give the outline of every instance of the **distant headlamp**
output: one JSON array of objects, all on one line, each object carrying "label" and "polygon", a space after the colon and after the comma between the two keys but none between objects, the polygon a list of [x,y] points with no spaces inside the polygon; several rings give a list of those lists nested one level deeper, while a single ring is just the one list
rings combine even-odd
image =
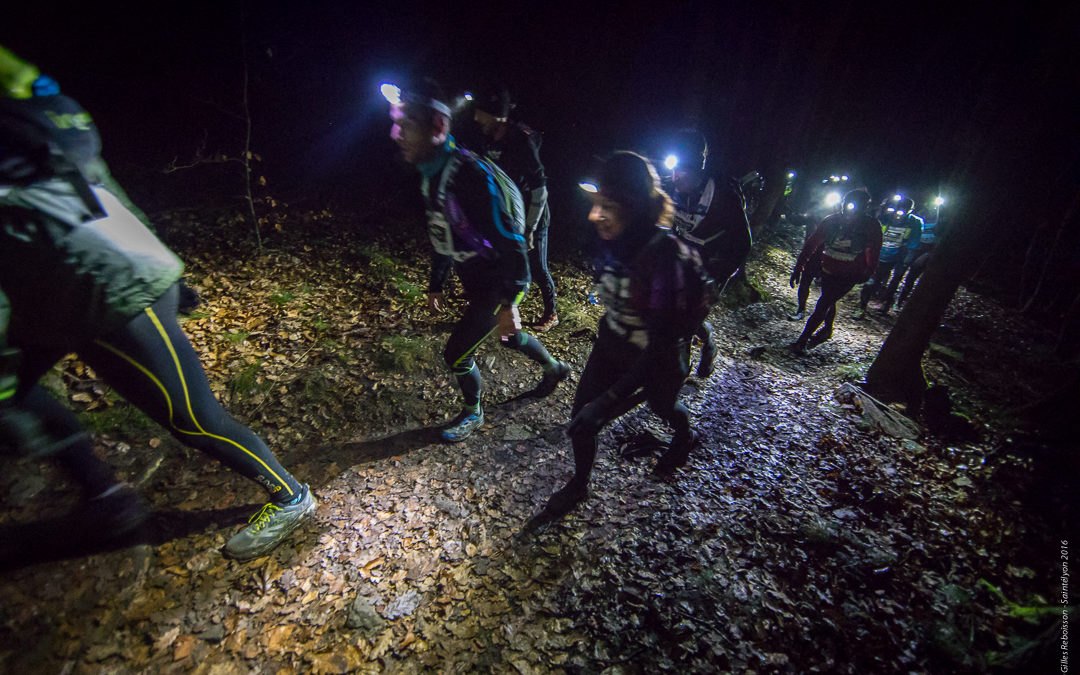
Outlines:
[{"label": "distant headlamp", "polygon": [[892,198],[892,201],[901,201],[903,197],[899,194],[894,194]]},{"label": "distant headlamp", "polygon": [[673,154],[669,154],[664,160],[664,165],[666,169],[670,170],[674,170],[678,164],[678,157]]},{"label": "distant headlamp", "polygon": [[939,207],[944,204],[945,201],[943,197],[939,196],[937,196],[934,200],[934,205],[938,207]]},{"label": "distant headlamp", "polygon": [[472,101],[475,99],[474,98],[471,92],[465,92],[464,95],[463,95],[466,101]]},{"label": "distant headlamp", "polygon": [[409,103],[430,108],[449,117],[452,115],[450,108],[443,102],[408,92],[403,91],[396,85],[389,83],[385,83],[380,86],[380,91],[384,97],[391,105],[398,106],[404,103]]}]

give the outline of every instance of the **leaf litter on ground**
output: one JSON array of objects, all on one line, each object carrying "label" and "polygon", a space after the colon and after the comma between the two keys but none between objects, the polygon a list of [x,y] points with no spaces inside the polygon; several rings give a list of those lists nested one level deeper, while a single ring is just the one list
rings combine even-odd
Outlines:
[{"label": "leaf litter on ground", "polygon": [[[703,442],[671,484],[649,479],[655,450],[634,440],[670,438],[648,410],[636,409],[605,431],[588,499],[563,521],[526,536],[520,527],[573,472],[565,430],[577,374],[544,402],[520,397],[539,377],[530,363],[491,344],[481,347],[488,421],[464,444],[442,445],[431,430],[455,413],[456,395],[440,357],[451,320],[428,316],[422,292],[426,272],[422,230],[389,232],[362,242],[343,235],[280,241],[254,257],[236,259],[221,230],[200,237],[190,223],[170,231],[204,304],[183,321],[216,392],[233,414],[263,435],[288,467],[312,486],[321,502],[315,520],[268,557],[242,565],[222,558],[219,549],[261,498],[257,488],[153,428],[121,421],[96,433],[96,447],[156,508],[147,542],[126,548],[14,568],[0,584],[0,668],[9,672],[360,672],[446,670],[629,672],[676,671],[873,672],[981,670],[1018,659],[1016,647],[1046,628],[1009,610],[1050,603],[1061,490],[1028,459],[1000,449],[1009,430],[993,415],[1044,382],[1046,363],[993,364],[996,336],[1007,334],[1011,350],[1041,338],[993,302],[962,290],[954,301],[925,367],[932,380],[948,384],[985,433],[983,443],[892,439],[860,424],[860,411],[834,398],[837,387],[870,364],[892,320],[848,321],[853,299],[843,301],[835,339],[799,358],[785,348],[802,326],[786,320],[793,298],[785,283],[797,237],[782,228],[761,242],[747,267],[765,299],[712,312],[722,355],[710,379],[690,378],[683,392]],[[552,261],[564,322],[541,338],[580,373],[602,308],[588,303],[589,274],[574,257]],[[0,525],[27,523],[62,512],[76,503],[67,482],[50,464],[22,462],[0,480]],[[90,420],[130,406],[110,394],[76,358],[57,370],[71,405]],[[1058,518],[1042,518],[1023,503],[1037,489]],[[522,315],[539,315],[538,298],[528,298]]]}]

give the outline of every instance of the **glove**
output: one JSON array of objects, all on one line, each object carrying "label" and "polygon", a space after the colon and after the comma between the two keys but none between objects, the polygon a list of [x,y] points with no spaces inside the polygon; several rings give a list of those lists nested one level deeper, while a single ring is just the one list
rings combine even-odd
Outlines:
[{"label": "glove", "polygon": [[573,435],[595,435],[609,419],[617,399],[609,390],[604,393],[583,407],[573,418],[568,426],[568,434]]},{"label": "glove", "polygon": [[801,273],[798,269],[794,269],[789,279],[789,286],[794,289],[799,282],[801,278]]}]

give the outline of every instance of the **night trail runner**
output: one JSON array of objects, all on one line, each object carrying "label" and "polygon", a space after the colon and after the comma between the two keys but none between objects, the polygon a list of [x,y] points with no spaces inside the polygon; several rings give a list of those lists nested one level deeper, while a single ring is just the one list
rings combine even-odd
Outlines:
[{"label": "night trail runner", "polygon": [[937,238],[941,236],[942,230],[941,198],[939,196],[936,215],[932,221],[924,221],[921,225],[921,231],[916,245],[909,251],[907,260],[905,264],[906,274],[895,305],[893,309],[899,311],[905,303],[920,277],[933,257],[936,249]]},{"label": "night trail runner", "polygon": [[[738,183],[732,179],[714,176],[709,169],[709,149],[705,137],[695,129],[683,129],[676,135],[671,152],[665,159],[671,174],[663,179],[662,185],[674,202],[675,211],[672,229],[677,236],[696,247],[708,272],[714,281],[713,288],[717,296],[745,262],[752,244],[752,240],[744,197]],[[717,349],[709,322],[704,321],[694,334],[702,343],[700,359],[696,373],[700,377],[707,377],[712,373]]]},{"label": "night trail runner", "polygon": [[520,352],[543,367],[543,375],[533,394],[547,397],[570,373],[569,365],[552,357],[537,338],[522,331],[518,307],[528,288],[530,279],[524,231],[524,210],[519,190],[501,169],[457,144],[450,132],[451,109],[437,84],[426,79],[407,90],[385,83],[381,89],[390,103],[391,137],[397,144],[405,161],[417,167],[422,176],[421,190],[427,208],[428,232],[434,251],[428,293],[429,307],[434,314],[444,311],[443,288],[453,267],[465,291],[467,308],[452,331],[444,351],[444,360],[455,376],[464,400],[462,412],[442,431],[442,439],[452,442],[462,441],[482,424],[484,417],[481,405],[482,379],[473,355],[481,342],[495,332],[502,346]]},{"label": "night trail runner", "polygon": [[539,287],[543,304],[543,314],[533,327],[539,332],[545,332],[557,325],[559,321],[556,309],[556,289],[548,268],[548,256],[550,212],[544,167],[540,160],[539,151],[542,139],[541,134],[519,121],[510,121],[511,100],[507,89],[499,87],[489,90],[479,89],[473,93],[472,107],[474,120],[486,138],[480,150],[482,155],[493,162],[509,176],[520,190],[525,206],[525,234],[531,278]]},{"label": "night trail runner", "polygon": [[708,280],[696,250],[660,227],[670,227],[673,211],[672,201],[661,189],[658,175],[648,160],[631,152],[617,152],[606,161],[597,185],[582,184],[592,195],[593,205],[589,215],[599,237],[597,264],[600,278],[598,291],[606,311],[599,323],[598,335],[575,393],[569,430],[576,470],[571,480],[551,497],[543,509],[525,525],[528,530],[562,517],[585,498],[601,429],[618,416],[634,406],[637,390],[642,387],[651,409],[675,431],[670,447],[659,459],[653,473],[666,479],[685,463],[698,434],[691,430],[688,411],[677,398],[688,372],[689,340],[708,310]]},{"label": "night trail runner", "polygon": [[882,239],[881,224],[867,212],[871,199],[869,194],[862,190],[853,190],[844,195],[842,212],[825,217],[805,243],[796,263],[795,273],[806,274],[805,268],[814,252],[824,245],[821,278],[821,294],[801,335],[790,347],[797,353],[803,353],[832,337],[836,303],[857,284],[867,279],[876,267]]},{"label": "night trail runner", "polygon": [[[906,257],[912,247],[918,243],[923,220],[913,213],[914,201],[897,194],[881,204],[878,216],[882,229],[882,244],[878,263],[871,278],[860,289],[860,308],[854,313],[854,318],[860,319],[864,317],[869,303],[875,296],[881,301],[881,314],[887,314],[897,285],[904,274]],[[897,276],[895,283],[890,282],[890,276]]]},{"label": "night trail runner", "polygon": [[35,69],[0,47],[0,161],[0,287],[10,300],[11,317],[6,338],[9,347],[20,351],[14,393],[9,402],[34,415],[50,438],[69,439],[54,455],[82,486],[91,511],[110,501],[122,513],[110,519],[115,531],[101,531],[101,540],[120,535],[146,519],[145,507],[130,488],[117,483],[111,469],[94,455],[92,445],[73,413],[49,395],[37,381],[63,356],[74,351],[107,384],[185,444],[206,453],[265,488],[271,499],[225,547],[224,554],[243,561],[269,553],[317,507],[310,489],[284,469],[262,439],[227,414],[213,396],[198,357],[176,319],[182,263],[103,183],[100,138],[90,116]]}]

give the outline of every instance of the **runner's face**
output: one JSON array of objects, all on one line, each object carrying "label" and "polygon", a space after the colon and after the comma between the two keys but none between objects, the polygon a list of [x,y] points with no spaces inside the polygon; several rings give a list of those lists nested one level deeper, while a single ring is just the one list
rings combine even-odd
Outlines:
[{"label": "runner's face", "polygon": [[390,109],[390,117],[392,121],[390,136],[398,146],[405,161],[411,164],[417,164],[432,156],[436,147],[435,138],[435,130],[425,123],[424,116],[418,116],[410,113],[409,106],[392,105]]},{"label": "runner's face", "polygon": [[589,219],[595,226],[599,237],[604,240],[609,241],[616,239],[622,235],[625,225],[621,217],[621,209],[617,203],[595,192],[591,197],[593,204],[589,214]]}]

